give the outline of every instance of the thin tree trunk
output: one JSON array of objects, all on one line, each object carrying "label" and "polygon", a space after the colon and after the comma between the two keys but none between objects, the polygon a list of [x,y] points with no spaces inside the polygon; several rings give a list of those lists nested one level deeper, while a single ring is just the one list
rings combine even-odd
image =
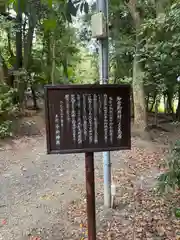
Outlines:
[{"label": "thin tree trunk", "polygon": [[50,85],[51,82],[51,70],[50,72],[51,68],[51,64],[52,66],[51,59],[51,45],[50,32],[46,32],[44,37],[47,39],[47,51],[46,58],[47,74],[47,80]]},{"label": "thin tree trunk", "polygon": [[149,110],[149,112],[152,112],[156,99],[157,94],[155,93],[153,97],[153,101]]},{"label": "thin tree trunk", "polygon": [[146,112],[148,112],[149,108],[149,104],[150,94],[148,93],[146,101]]},{"label": "thin tree trunk", "polygon": [[4,72],[3,65],[3,61],[0,55],[0,82],[3,83],[4,81]]},{"label": "thin tree trunk", "polygon": [[139,44],[140,40],[138,36],[139,28],[140,30],[141,22],[140,15],[137,9],[137,0],[129,0],[128,4],[127,5],[133,19],[136,32],[136,47],[135,54],[133,62],[133,88],[134,108],[134,122],[136,127],[140,132],[144,132],[147,128],[147,118],[145,100],[144,87],[143,82],[144,74],[142,70],[138,55],[139,50],[140,46]]},{"label": "thin tree trunk", "polygon": [[164,105],[164,112],[166,115],[166,95],[167,94],[163,93]]},{"label": "thin tree trunk", "polygon": [[171,2],[173,1],[170,0],[155,0],[154,3],[156,7],[156,15],[157,17],[161,17],[161,14],[163,19],[165,15],[165,9],[169,8],[171,6]]},{"label": "thin tree trunk", "polygon": [[18,8],[16,20],[17,27],[16,32],[16,70],[19,70],[17,69],[22,68],[23,59],[22,52],[22,13],[21,4],[21,0],[17,0],[17,4]]},{"label": "thin tree trunk", "polygon": [[[11,40],[11,29],[12,28],[8,27],[7,32],[8,46],[8,50],[10,54],[11,57],[14,57],[14,53],[12,49]],[[8,6],[8,13],[10,9],[9,8]],[[18,19],[15,20],[18,21]],[[21,18],[20,20],[22,20]]]},{"label": "thin tree trunk", "polygon": [[169,111],[167,112],[170,113],[174,114],[174,110],[172,104],[172,99],[173,99],[172,95],[168,92],[167,96],[168,108]]},{"label": "thin tree trunk", "polygon": [[28,71],[29,66],[29,62],[31,58],[32,46],[33,37],[34,33],[34,29],[35,25],[34,26],[30,25],[28,30],[27,37],[25,44],[24,55],[24,68]]},{"label": "thin tree trunk", "polygon": [[134,117],[134,102],[133,91],[131,91],[131,117],[135,118]]},{"label": "thin tree trunk", "polygon": [[[14,55],[11,44],[11,36],[10,29],[7,30],[8,45],[8,50],[10,54],[11,58],[11,60],[14,60]],[[14,80],[15,78],[13,73],[12,71],[9,75],[8,73],[8,83],[13,89],[14,85]]]},{"label": "thin tree trunk", "polygon": [[36,94],[35,89],[33,85],[31,85],[31,89],[33,102],[33,108],[34,110],[38,110],[39,108],[38,107]]},{"label": "thin tree trunk", "polygon": [[22,109],[24,108],[23,105],[24,98],[22,94],[23,88],[23,84],[24,80],[21,75],[20,73],[20,69],[22,69],[23,62],[23,58],[22,47],[23,49],[22,40],[22,13],[21,4],[21,0],[17,0],[17,8],[16,25],[16,61],[15,68],[17,72],[16,71],[15,77],[15,81],[17,85],[16,87],[18,88],[18,96],[17,98],[20,104],[20,109]]},{"label": "thin tree trunk", "polygon": [[2,68],[2,73],[1,74],[2,80],[8,84],[10,86],[11,86],[11,82],[9,81],[8,74],[8,68],[5,62],[5,60],[1,54],[0,56],[0,64]]},{"label": "thin tree trunk", "polygon": [[27,73],[26,77],[25,75],[23,81],[21,81],[21,88],[20,95],[22,103],[24,102],[25,93],[27,86],[27,78],[29,67],[29,63],[31,59],[32,47],[33,38],[35,25],[36,25],[36,19],[32,18],[35,16],[31,15],[29,17],[29,26],[25,43],[24,44],[24,63],[23,61],[24,68],[27,72]]},{"label": "thin tree trunk", "polygon": [[11,57],[14,57],[14,55],[11,44],[11,37],[10,30],[9,28],[7,33],[8,43],[8,50],[10,54]]},{"label": "thin tree trunk", "polygon": [[120,63],[119,58],[120,57],[116,56],[116,62],[115,69],[114,78],[115,78],[114,82],[116,83],[118,79],[120,76],[119,75],[119,71],[118,70],[120,65],[119,61]]},{"label": "thin tree trunk", "polygon": [[154,125],[157,126],[158,126],[158,108],[160,103],[161,95],[157,95],[156,99],[155,100],[155,110],[154,121]]},{"label": "thin tree trunk", "polygon": [[154,125],[157,126],[158,122],[158,102],[156,99],[155,106],[155,110],[154,121]]},{"label": "thin tree trunk", "polygon": [[168,98],[168,97],[167,95],[166,102],[166,113],[169,114],[170,112],[170,108]]},{"label": "thin tree trunk", "polygon": [[23,26],[23,41],[24,45],[26,41],[26,32],[27,20],[28,20],[26,16],[25,15]]},{"label": "thin tree trunk", "polygon": [[53,35],[51,40],[53,41],[51,41],[52,45],[52,61],[51,76],[51,82],[53,86],[55,83],[55,70],[56,66],[55,59],[56,61],[55,52],[55,40]]},{"label": "thin tree trunk", "polygon": [[63,65],[63,70],[66,84],[68,82],[68,78],[69,78],[68,74],[68,70],[67,59],[64,59],[62,63]]},{"label": "thin tree trunk", "polygon": [[180,85],[179,83],[178,92],[178,105],[176,111],[176,120],[179,121],[180,121]]}]

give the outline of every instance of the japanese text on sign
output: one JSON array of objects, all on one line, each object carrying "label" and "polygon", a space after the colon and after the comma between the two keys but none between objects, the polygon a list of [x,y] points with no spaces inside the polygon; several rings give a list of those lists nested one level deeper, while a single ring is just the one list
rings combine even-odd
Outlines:
[{"label": "japanese text on sign", "polygon": [[46,89],[46,123],[47,133],[48,153],[60,153],[92,151],[127,149],[130,149],[130,90],[129,86],[108,85],[88,87],[90,85],[83,85],[79,86],[48,86]]}]

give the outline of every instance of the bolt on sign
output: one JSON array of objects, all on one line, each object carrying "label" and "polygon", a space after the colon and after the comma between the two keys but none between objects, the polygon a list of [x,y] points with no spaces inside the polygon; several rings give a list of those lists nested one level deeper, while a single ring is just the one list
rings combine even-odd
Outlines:
[{"label": "bolt on sign", "polygon": [[46,86],[45,91],[46,128],[47,134],[47,154],[70,153],[95,152],[130,149],[131,145],[130,134],[130,85],[116,85],[110,84],[108,85],[68,85]]}]

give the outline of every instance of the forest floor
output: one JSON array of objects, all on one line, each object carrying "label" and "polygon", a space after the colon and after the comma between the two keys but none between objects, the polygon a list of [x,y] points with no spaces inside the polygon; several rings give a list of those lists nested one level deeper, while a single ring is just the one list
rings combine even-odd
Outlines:
[{"label": "forest floor", "polygon": [[[86,200],[85,177],[84,154],[60,155],[47,155],[46,150],[43,114],[33,116],[24,118],[19,130],[21,136],[10,140],[0,142],[0,240],[43,240],[47,239],[52,240],[80,240],[82,235],[82,230],[80,226],[81,221],[86,229]],[[180,197],[177,192],[172,196],[163,197],[158,195],[155,190],[156,186],[156,179],[160,172],[159,165],[168,155],[169,145],[177,140],[180,136],[180,126],[167,122],[162,123],[162,118],[160,126],[167,130],[158,129],[150,131],[150,139],[147,141],[137,136],[134,129],[132,127],[132,149],[128,151],[111,152],[111,156],[113,181],[116,185],[117,190],[115,202],[115,208],[108,210],[103,207],[103,168],[102,153],[95,154],[96,209],[97,215],[97,240],[116,240],[130,240],[176,239],[175,233],[180,227],[180,223],[175,218],[172,212],[173,206],[177,206]]]}]

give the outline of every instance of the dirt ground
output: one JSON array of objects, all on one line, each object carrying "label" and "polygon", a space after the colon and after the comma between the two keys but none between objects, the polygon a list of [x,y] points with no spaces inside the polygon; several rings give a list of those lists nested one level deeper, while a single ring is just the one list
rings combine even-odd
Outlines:
[{"label": "dirt ground", "polygon": [[[64,155],[46,155],[44,120],[43,113],[38,113],[40,114],[24,118],[20,126],[16,129],[19,136],[11,140],[1,141],[0,148],[0,240],[28,240],[33,239],[32,236],[39,240],[43,240],[47,239],[52,240],[80,240],[82,230],[80,226],[81,222],[86,230],[86,202],[85,179],[84,154]],[[159,165],[168,154],[169,144],[175,142],[180,136],[180,129],[179,125],[168,122],[163,118],[159,118],[161,128],[150,130],[150,140],[144,140],[137,135],[135,129],[132,128],[132,149],[128,151],[111,152],[112,170],[112,177],[117,189],[116,188],[115,208],[108,210],[103,207],[103,168],[102,153],[95,154],[96,203],[97,217],[96,221],[97,227],[97,239],[117,240],[126,239],[136,240],[145,239],[150,240],[157,239],[175,239],[175,233],[180,227],[180,222],[174,218],[172,209],[180,199],[178,193],[166,197],[158,196],[155,190],[156,186],[156,179],[160,172]]]}]

